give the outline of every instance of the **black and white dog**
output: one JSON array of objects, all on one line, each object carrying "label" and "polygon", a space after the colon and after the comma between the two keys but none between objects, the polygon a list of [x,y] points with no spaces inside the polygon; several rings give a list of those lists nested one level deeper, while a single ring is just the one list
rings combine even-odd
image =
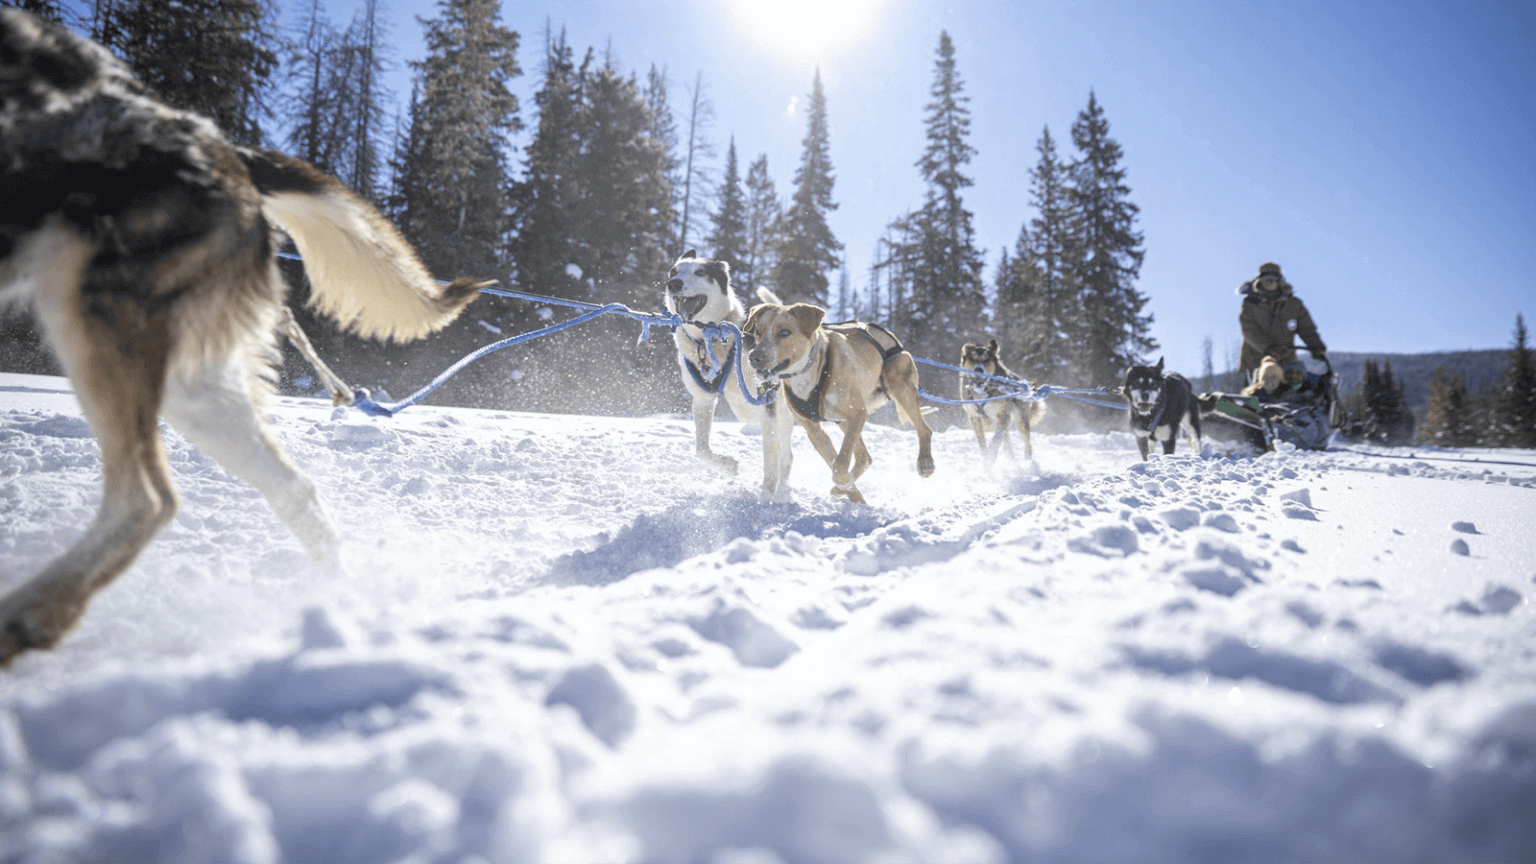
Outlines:
[{"label": "black and white dog", "polygon": [[[740,422],[761,425],[763,437],[763,490],[775,494],[786,484],[792,461],[790,438],[793,422],[789,410],[776,410],[776,405],[756,406],[747,399],[738,382],[734,346],[730,341],[709,339],[703,325],[730,323],[742,328],[747,318],[745,307],[731,284],[729,263],[700,257],[691,248],[672,265],[665,288],[664,303],[667,310],[681,317],[685,323],[673,331],[682,382],[692,398],[697,456],[735,475],[738,466],[735,458],[712,451],[709,438],[716,406],[722,395]],[[778,298],[760,289],[760,298],[776,302]]]},{"label": "black and white dog", "polygon": [[1173,455],[1177,436],[1182,425],[1189,449],[1197,455],[1201,450],[1201,431],[1199,407],[1189,381],[1178,373],[1164,373],[1164,361],[1161,357],[1156,366],[1134,365],[1127,370],[1121,392],[1129,404],[1131,430],[1135,436],[1143,461],[1148,458],[1152,440],[1161,441],[1164,455]]}]

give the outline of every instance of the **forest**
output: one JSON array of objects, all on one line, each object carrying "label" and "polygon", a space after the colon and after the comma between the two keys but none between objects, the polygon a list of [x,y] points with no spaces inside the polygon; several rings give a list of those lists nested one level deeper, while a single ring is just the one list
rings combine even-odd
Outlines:
[{"label": "forest", "polygon": [[[1047,126],[1036,144],[1025,219],[1012,249],[1003,249],[989,281],[964,197],[971,157],[969,100],[949,35],[939,32],[923,121],[926,145],[915,164],[926,192],[887,224],[862,287],[855,289],[827,215],[837,208],[827,105],[819,73],[810,80],[801,157],[781,195],[765,156],[731,138],[721,159],[706,131],[712,110],[700,71],[690,86],[677,87],[664,69],[626,70],[595,48],[579,49],[553,28],[532,45],[500,23],[500,0],[442,0],[424,27],[428,55],[410,63],[412,86],[403,117],[381,83],[389,54],[377,0],[360,0],[352,22],[340,29],[311,0],[296,25],[280,26],[273,6],[258,0],[95,0],[81,11],[54,0],[0,0],[64,22],[109,47],[166,102],[208,115],[237,143],[279,149],[335,175],[378,206],[414,243],[435,275],[495,277],[506,287],[557,298],[654,310],[670,261],[689,247],[730,264],[736,289],[750,303],[758,287],[828,308],[832,320],[858,317],[887,325],[919,356],[952,363],[961,343],[987,334],[1000,340],[1008,366],[1026,379],[1083,387],[1116,386],[1125,366],[1157,355],[1148,298],[1136,285],[1145,249],[1122,158],[1103,105],[1091,91],[1068,133],[1070,150],[1064,152]],[[629,415],[681,410],[684,401],[669,340],[660,332],[637,344],[634,322],[606,320],[490,355],[452,379],[427,401],[483,408]],[[1536,446],[1536,384],[1522,319],[1502,377],[1477,392],[1451,367],[1435,372],[1425,403],[1410,405],[1389,360],[1370,360],[1346,400],[1355,434],[1382,443]],[[439,337],[414,346],[380,345],[348,336],[303,309],[308,290],[298,261],[285,260],[295,310],[319,352],[349,382],[402,398],[459,358],[489,342],[543,326],[562,313],[550,306],[485,296]],[[53,371],[28,318],[12,312],[0,324],[0,365],[11,371]],[[310,370],[290,351],[281,373],[284,392],[319,392]],[[1118,426],[1101,410],[1065,404],[1052,425]],[[532,105],[521,104],[510,83],[523,74],[539,77]],[[947,373],[929,389],[953,396]],[[1204,383],[1216,387],[1208,352]]]}]

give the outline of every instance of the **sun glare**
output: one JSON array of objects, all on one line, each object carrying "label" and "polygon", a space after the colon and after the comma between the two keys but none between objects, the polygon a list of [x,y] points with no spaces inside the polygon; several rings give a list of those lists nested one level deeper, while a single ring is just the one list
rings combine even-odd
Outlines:
[{"label": "sun glare", "polygon": [[750,37],[770,50],[788,55],[822,59],[856,41],[870,31],[884,0],[732,0],[737,19]]}]

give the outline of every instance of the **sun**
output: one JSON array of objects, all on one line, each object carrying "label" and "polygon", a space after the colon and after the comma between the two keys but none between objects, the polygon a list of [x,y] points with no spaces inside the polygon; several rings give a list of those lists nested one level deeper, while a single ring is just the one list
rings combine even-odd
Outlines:
[{"label": "sun", "polygon": [[735,17],[750,37],[769,49],[786,55],[821,59],[855,41],[870,30],[885,0],[730,0]]}]

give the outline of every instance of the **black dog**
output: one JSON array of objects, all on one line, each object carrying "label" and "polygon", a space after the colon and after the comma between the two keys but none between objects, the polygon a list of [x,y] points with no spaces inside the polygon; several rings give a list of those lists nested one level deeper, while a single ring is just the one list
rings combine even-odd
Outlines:
[{"label": "black dog", "polygon": [[1201,431],[1199,407],[1189,381],[1178,373],[1164,373],[1164,363],[1161,357],[1156,366],[1136,365],[1127,370],[1121,393],[1129,403],[1131,430],[1136,437],[1143,461],[1149,457],[1151,439],[1162,442],[1164,456],[1173,454],[1179,430],[1183,425],[1188,447],[1197,455],[1201,449]]}]

